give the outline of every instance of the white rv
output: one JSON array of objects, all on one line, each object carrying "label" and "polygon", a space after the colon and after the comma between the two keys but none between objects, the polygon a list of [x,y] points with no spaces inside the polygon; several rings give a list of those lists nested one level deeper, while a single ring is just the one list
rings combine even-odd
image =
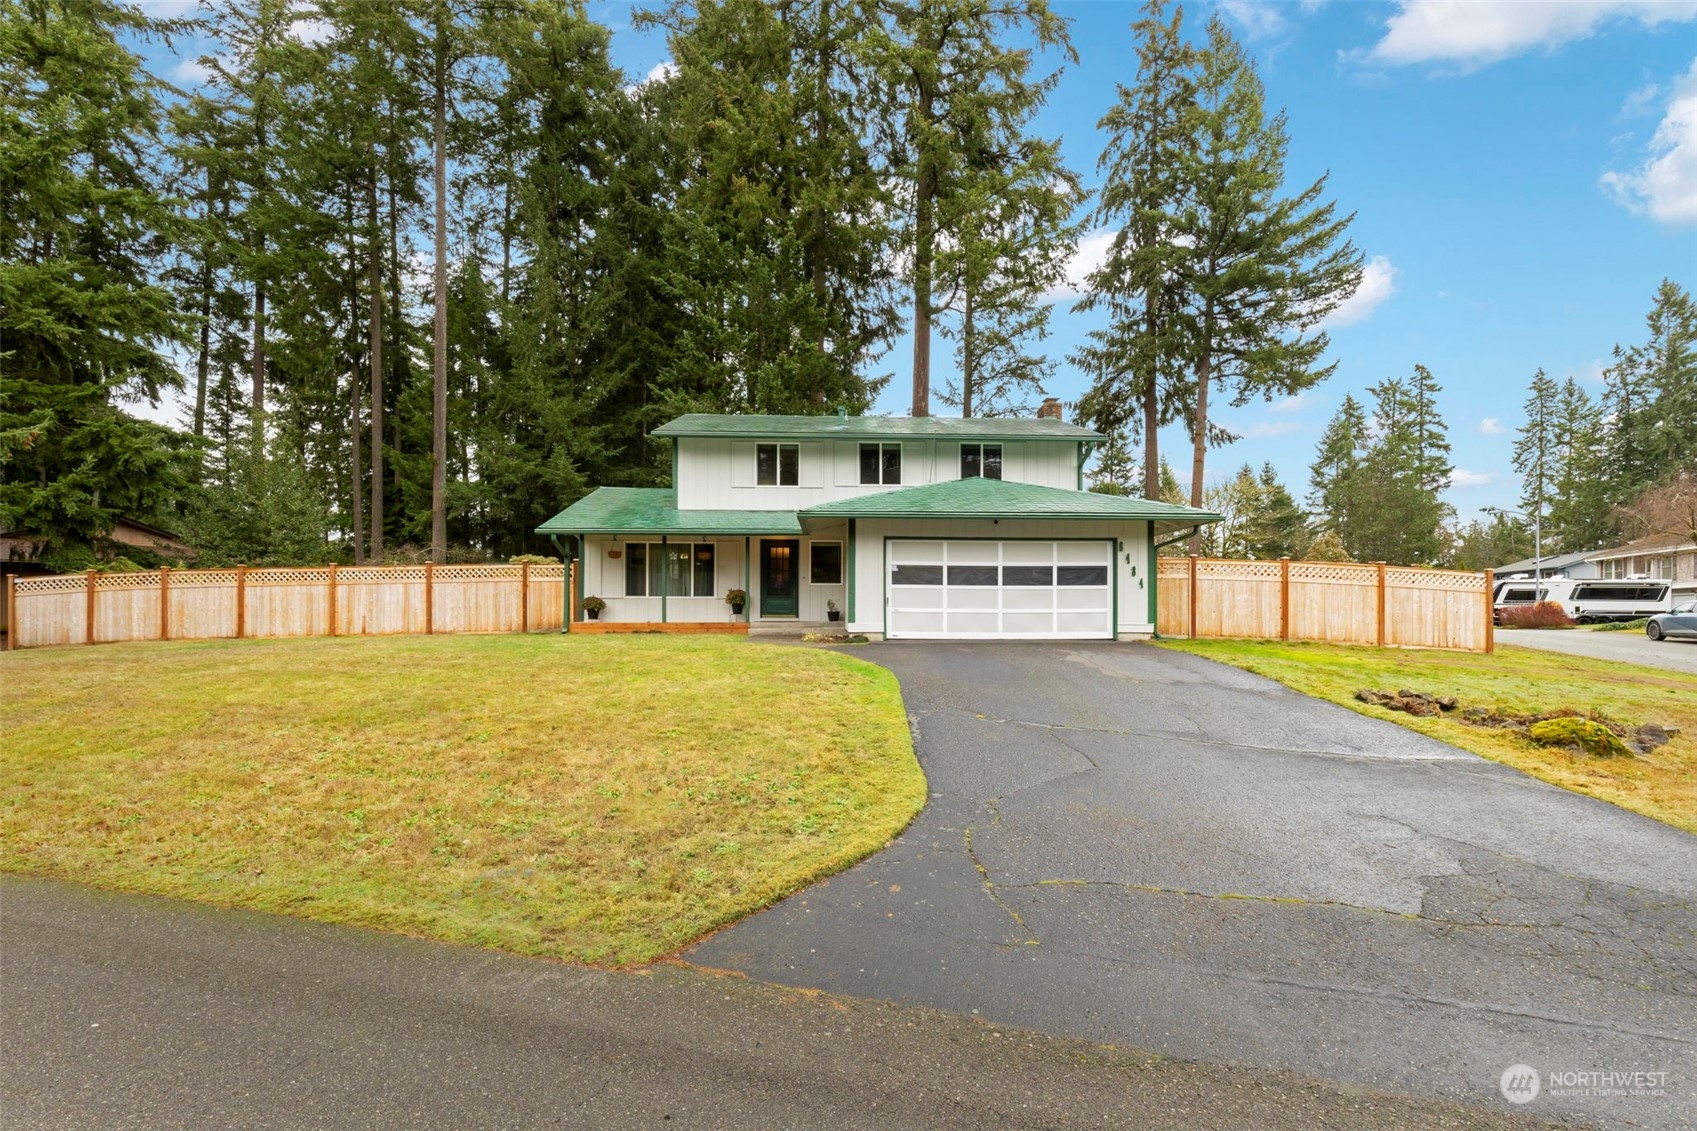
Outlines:
[{"label": "white rv", "polygon": [[1581,624],[1636,620],[1672,609],[1672,586],[1668,580],[1650,578],[1596,579],[1546,578],[1535,581],[1531,578],[1517,578],[1498,582],[1493,600],[1495,615],[1499,623],[1504,609],[1544,601],[1559,604],[1567,616]]}]

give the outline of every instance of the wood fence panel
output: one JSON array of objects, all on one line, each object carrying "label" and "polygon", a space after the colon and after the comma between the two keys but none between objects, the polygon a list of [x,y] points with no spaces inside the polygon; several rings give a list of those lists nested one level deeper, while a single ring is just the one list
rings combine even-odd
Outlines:
[{"label": "wood fence panel", "polygon": [[425,629],[425,570],[423,566],[361,567],[339,568],[337,572],[337,633],[343,635],[369,635],[423,633]]},{"label": "wood fence panel", "polygon": [[7,628],[19,648],[85,643],[86,578],[81,575],[16,578],[14,594],[15,615]]},{"label": "wood fence panel", "polygon": [[175,639],[204,639],[230,637],[236,634],[236,570],[181,571],[173,569],[170,580],[170,638]]},{"label": "wood fence panel", "polygon": [[1243,561],[1199,559],[1197,563],[1197,635],[1205,637],[1278,638],[1281,630],[1281,569],[1278,561]]},{"label": "wood fence panel", "polygon": [[246,576],[246,635],[250,637],[293,637],[327,635],[329,631],[329,571],[325,568],[248,569]]},{"label": "wood fence panel", "polygon": [[1177,637],[1189,636],[1189,571],[1188,558],[1158,557],[1157,562],[1157,607],[1156,630],[1158,634]]},{"label": "wood fence panel", "polygon": [[94,642],[125,641],[143,639],[158,639],[160,635],[160,617],[159,579],[156,573],[125,573],[121,574],[98,574],[94,579],[95,599]]},{"label": "wood fence panel", "polygon": [[1375,644],[1377,635],[1377,566],[1360,564],[1292,562],[1290,578],[1290,639],[1337,643]]},{"label": "wood fence panel", "polygon": [[1487,646],[1485,615],[1480,580],[1476,575],[1443,571],[1390,568],[1386,572],[1386,643],[1390,645],[1422,646],[1485,652]]},{"label": "wood fence panel", "polygon": [[520,593],[521,567],[513,565],[438,566],[434,576],[434,631],[442,633],[489,632],[517,631],[521,620],[522,597]]},{"label": "wood fence panel", "polygon": [[559,631],[563,626],[566,570],[564,564],[533,564],[530,569],[529,626],[529,631]]}]

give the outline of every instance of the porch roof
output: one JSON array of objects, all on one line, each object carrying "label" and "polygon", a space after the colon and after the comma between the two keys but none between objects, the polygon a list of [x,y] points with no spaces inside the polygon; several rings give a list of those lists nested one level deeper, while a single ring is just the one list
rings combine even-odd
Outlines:
[{"label": "porch roof", "polygon": [[672,534],[745,536],[772,534],[797,535],[803,531],[794,511],[702,510],[680,511],[676,504],[676,491],[671,488],[634,488],[600,487],[536,528],[540,534]]}]

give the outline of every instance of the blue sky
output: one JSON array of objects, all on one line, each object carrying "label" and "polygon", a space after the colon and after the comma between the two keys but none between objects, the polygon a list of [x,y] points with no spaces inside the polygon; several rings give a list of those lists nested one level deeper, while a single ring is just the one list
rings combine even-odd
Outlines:
[{"label": "blue sky", "polygon": [[[1256,58],[1271,106],[1288,110],[1291,149],[1287,175],[1293,188],[1330,171],[1329,195],[1356,217],[1351,234],[1370,262],[1362,291],[1330,328],[1336,375],[1296,403],[1256,404],[1221,414],[1242,440],[1209,454],[1209,479],[1268,459],[1300,496],[1320,431],[1344,395],[1424,363],[1438,378],[1458,471],[1448,496],[1464,520],[1488,505],[1514,506],[1520,490],[1509,457],[1530,375],[1540,366],[1559,379],[1572,373],[1595,392],[1612,345],[1641,340],[1652,294],[1663,277],[1697,287],[1697,0],[1625,3],[1615,0],[1405,0],[1385,4],[1224,0],[1187,6],[1187,25],[1197,35],[1216,6]],[[1094,124],[1136,67],[1128,26],[1138,7],[1115,0],[1059,0],[1055,8],[1071,20],[1080,61],[1067,67],[1037,126],[1061,139],[1068,163],[1093,186],[1100,139]],[[664,38],[630,29],[632,4],[597,1],[590,13],[614,29],[614,61],[638,79],[666,61]],[[896,375],[877,410],[906,412],[909,343],[903,339],[877,366]],[[1096,322],[1057,305],[1050,351],[1062,359]],[[1082,392],[1086,378],[1063,360],[1050,392],[1070,401]],[[1188,475],[1186,438],[1171,428],[1160,439],[1182,480]],[[934,388],[946,378],[949,342],[934,343]],[[1074,273],[1082,271],[1103,236],[1096,232],[1082,243]],[[182,10],[187,0],[154,0],[149,9]],[[168,77],[174,61],[158,59]]]}]

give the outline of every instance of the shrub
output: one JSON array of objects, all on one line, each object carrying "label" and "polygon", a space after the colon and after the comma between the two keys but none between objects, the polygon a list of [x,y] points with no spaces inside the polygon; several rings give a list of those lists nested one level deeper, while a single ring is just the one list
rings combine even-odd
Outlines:
[{"label": "shrub", "polygon": [[1568,717],[1545,720],[1531,724],[1528,732],[1533,741],[1541,745],[1574,747],[1598,757],[1628,756],[1630,752],[1618,737],[1604,724],[1590,719]]},{"label": "shrub", "polygon": [[1649,622],[1648,617],[1627,621],[1614,621],[1595,626],[1595,631],[1628,631],[1643,632]]},{"label": "shrub", "polygon": [[512,556],[508,560],[508,564],[557,564],[561,559],[544,555],[526,553]]},{"label": "shrub", "polygon": [[1554,602],[1540,602],[1533,604],[1505,607],[1500,613],[1498,619],[1500,626],[1513,628],[1565,628],[1574,626],[1576,622],[1567,615],[1559,604]]}]

